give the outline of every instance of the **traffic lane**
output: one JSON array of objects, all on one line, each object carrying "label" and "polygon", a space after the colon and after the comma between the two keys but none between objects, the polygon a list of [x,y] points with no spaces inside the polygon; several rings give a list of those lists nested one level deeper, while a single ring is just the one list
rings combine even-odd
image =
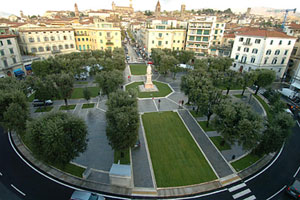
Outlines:
[{"label": "traffic lane", "polygon": [[[248,182],[247,183],[248,186],[258,199],[266,199],[272,196],[286,185],[290,184],[294,180],[293,176],[299,167],[300,163],[300,144],[299,146],[300,138],[300,129],[297,124],[292,130],[292,134],[288,139],[285,145],[281,154],[271,167],[264,172],[260,175]],[[276,195],[273,199],[277,199]],[[283,191],[279,194],[282,195],[283,192]]]},{"label": "traffic lane", "polygon": [[[56,183],[50,180],[39,174],[32,169],[23,162],[17,155],[11,147],[9,143],[8,136],[6,133],[3,133],[3,129],[1,129],[0,138],[0,164],[1,162],[0,169],[3,176],[3,182],[7,187],[11,187],[11,183],[12,184],[25,195],[22,199],[44,199],[48,200],[59,199],[69,199],[71,195],[74,190],[71,189]],[[16,191],[17,194],[20,195],[20,192]]]}]

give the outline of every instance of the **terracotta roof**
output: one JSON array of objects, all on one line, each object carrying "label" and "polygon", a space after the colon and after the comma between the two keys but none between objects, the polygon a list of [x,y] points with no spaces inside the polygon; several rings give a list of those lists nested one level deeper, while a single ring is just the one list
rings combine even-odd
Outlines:
[{"label": "terracotta roof", "polygon": [[253,36],[270,37],[287,38],[294,38],[296,37],[289,36],[282,32],[276,31],[271,31],[259,29],[255,30],[251,30],[243,32],[236,34],[237,35],[249,36]]},{"label": "terracotta roof", "polygon": [[291,24],[290,23],[289,28],[294,29],[300,29],[300,24]]},{"label": "terracotta roof", "polygon": [[231,33],[227,34],[223,34],[225,35],[222,37],[227,38],[235,38],[235,34]]},{"label": "terracotta roof", "polygon": [[165,17],[159,16],[161,17],[156,17],[152,20],[178,20],[176,18],[172,17]]},{"label": "terracotta roof", "polygon": [[16,37],[18,36],[10,34],[8,35],[0,35],[0,39],[7,38],[11,38]]}]

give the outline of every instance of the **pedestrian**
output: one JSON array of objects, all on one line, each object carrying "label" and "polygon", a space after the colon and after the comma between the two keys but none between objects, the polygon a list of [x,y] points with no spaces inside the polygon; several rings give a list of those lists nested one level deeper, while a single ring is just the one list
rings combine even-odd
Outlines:
[{"label": "pedestrian", "polygon": [[184,100],[182,100],[182,107],[184,104]]},{"label": "pedestrian", "polygon": [[160,104],[161,100],[159,98],[158,103],[158,109],[160,109]]}]

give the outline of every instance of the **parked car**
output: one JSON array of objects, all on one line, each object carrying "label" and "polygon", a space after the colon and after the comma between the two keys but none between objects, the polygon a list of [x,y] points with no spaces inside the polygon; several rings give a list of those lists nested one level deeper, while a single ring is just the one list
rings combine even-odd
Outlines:
[{"label": "parked car", "polygon": [[282,95],[287,97],[291,99],[296,97],[300,95],[296,92],[288,88],[283,88],[280,90],[277,91],[282,94]]},{"label": "parked car", "polygon": [[293,199],[300,199],[300,180],[296,179],[295,179],[293,183],[291,185],[287,187],[286,192],[291,196],[295,198]]},{"label": "parked car", "polygon": [[86,191],[81,191],[75,190],[72,195],[70,199],[71,200],[104,200],[105,198],[103,196],[96,194]]},{"label": "parked car", "polygon": [[48,106],[53,104],[52,100],[50,100],[42,101],[38,99],[34,99],[32,104],[33,104],[34,107],[41,106],[45,106],[43,105]]},{"label": "parked car", "polygon": [[87,80],[87,77],[85,73],[81,73],[81,74],[78,75],[77,73],[74,77],[76,80]]}]

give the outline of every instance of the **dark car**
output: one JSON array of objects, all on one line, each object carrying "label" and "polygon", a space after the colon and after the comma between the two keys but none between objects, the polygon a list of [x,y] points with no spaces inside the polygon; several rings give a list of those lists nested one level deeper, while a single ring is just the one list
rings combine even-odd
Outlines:
[{"label": "dark car", "polygon": [[286,192],[291,196],[295,198],[293,199],[300,199],[300,180],[298,180],[296,179],[291,185],[287,187]]},{"label": "dark car", "polygon": [[52,100],[50,100],[42,101],[38,99],[34,99],[32,104],[33,104],[34,107],[40,106],[44,106],[45,104],[45,106],[52,105],[53,104]]},{"label": "dark car", "polygon": [[97,194],[92,193],[87,191],[81,191],[75,190],[72,195],[70,199],[71,200],[102,200],[106,199],[104,197]]}]

